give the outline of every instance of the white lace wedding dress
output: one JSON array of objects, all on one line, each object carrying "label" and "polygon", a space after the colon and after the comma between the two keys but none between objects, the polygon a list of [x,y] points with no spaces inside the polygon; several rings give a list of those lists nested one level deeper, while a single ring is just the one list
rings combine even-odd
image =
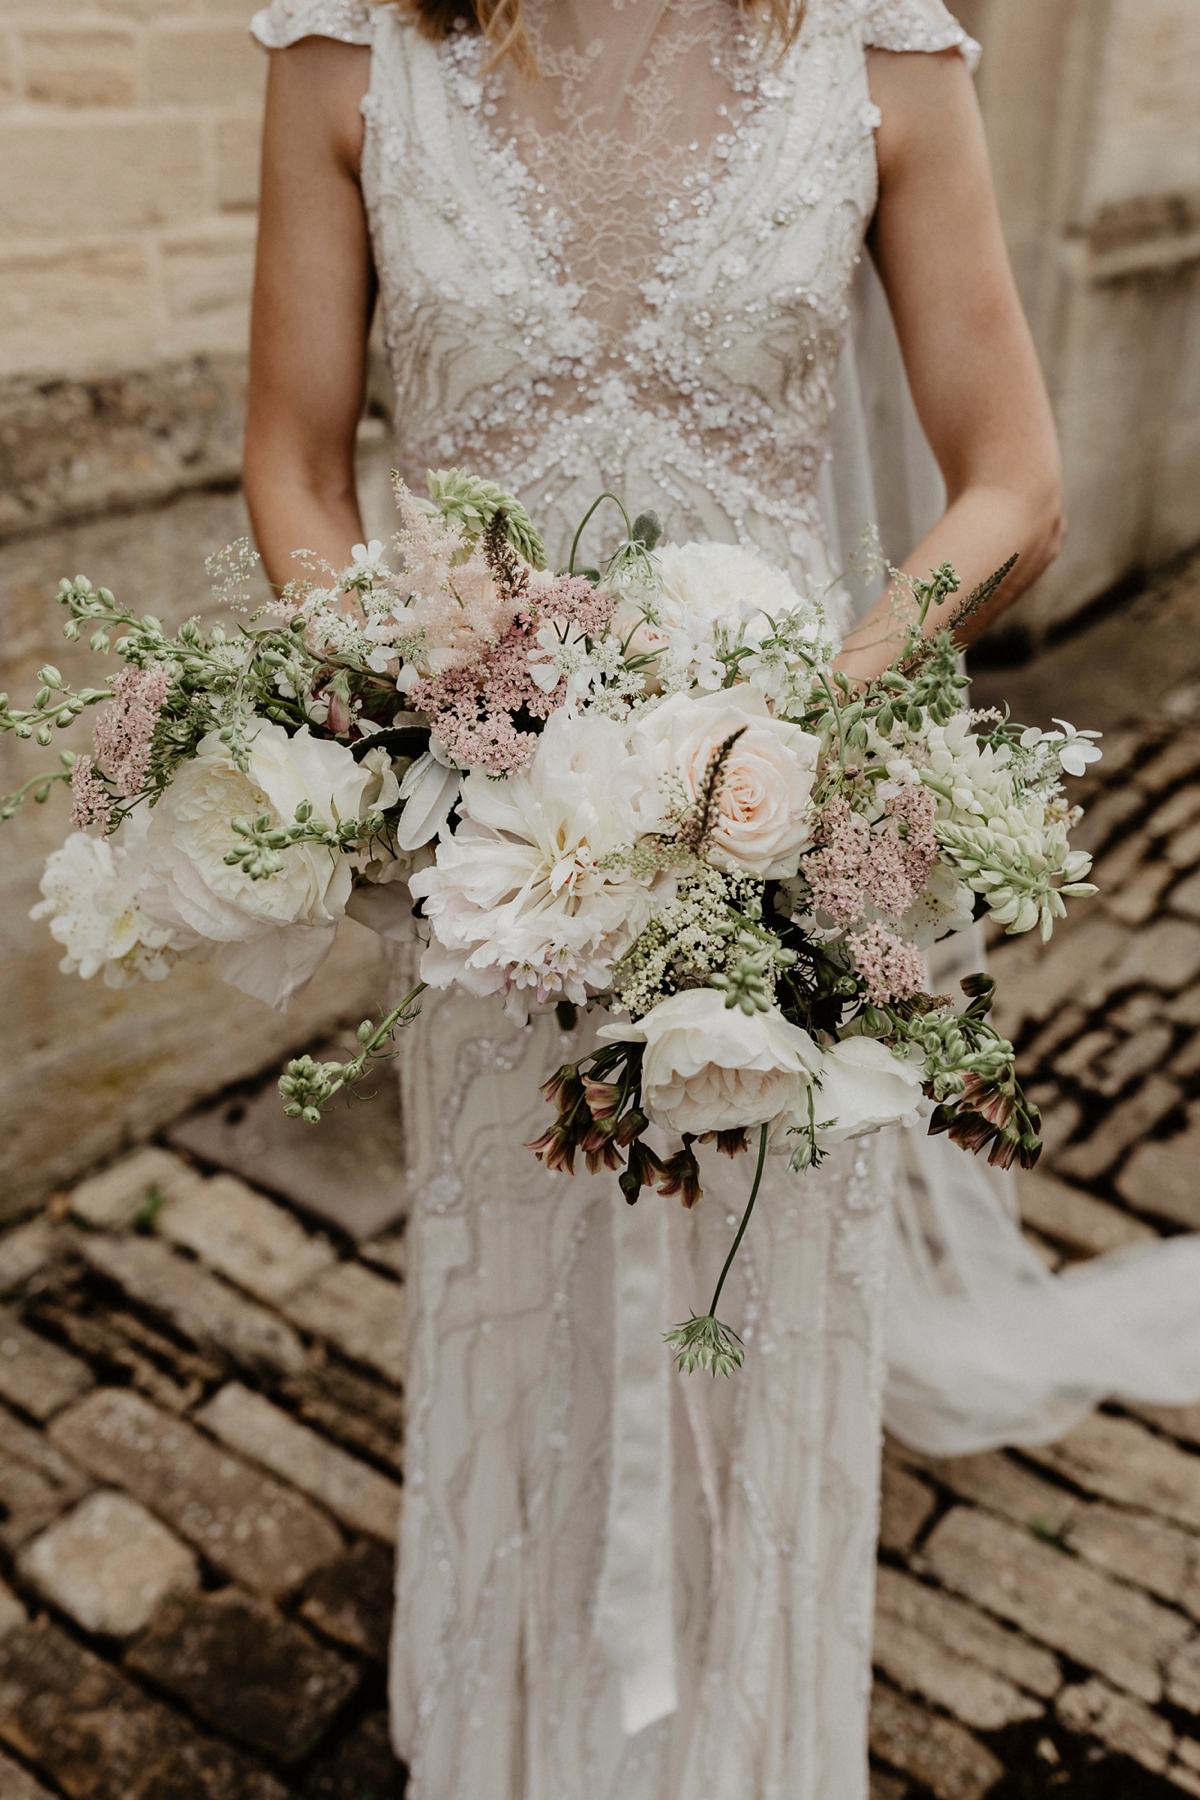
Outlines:
[{"label": "white lace wedding dress", "polygon": [[[746,1368],[728,1383],[676,1377],[660,1340],[663,1327],[706,1303],[749,1185],[746,1164],[705,1159],[705,1197],[692,1214],[650,1196],[627,1208],[613,1178],[548,1177],[522,1147],[545,1123],[537,1083],[586,1044],[586,1027],[563,1036],[551,1014],[518,1031],[492,1005],[454,994],[432,997],[402,1047],[410,1153],[408,1437],[392,1688],[395,1742],[422,1800],[863,1800],[893,1143],[880,1138],[846,1148],[805,1179],[772,1169],[721,1309],[747,1342]],[[394,10],[347,0],[274,0],[253,26],[268,47],[316,33],[372,47],[363,172],[395,390],[399,468],[418,489],[427,466],[462,463],[517,491],[548,532],[556,564],[587,505],[605,488],[661,513],[670,535],[754,543],[806,586],[832,574],[820,503],[833,391],[877,175],[864,49],[974,51],[939,0],[811,0],[799,42],[779,60],[727,0],[531,0],[541,81],[481,72],[479,40],[462,31],[435,46]],[[591,561],[617,526],[615,511],[582,546]]]}]

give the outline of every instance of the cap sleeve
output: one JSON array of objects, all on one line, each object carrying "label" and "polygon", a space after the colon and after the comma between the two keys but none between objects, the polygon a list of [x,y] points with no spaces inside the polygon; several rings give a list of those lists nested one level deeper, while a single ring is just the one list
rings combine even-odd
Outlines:
[{"label": "cap sleeve", "polygon": [[953,48],[960,50],[972,72],[978,65],[981,53],[979,44],[969,36],[940,0],[867,0],[864,9],[864,45],[894,51],[937,52]]},{"label": "cap sleeve", "polygon": [[254,14],[250,26],[251,35],[268,50],[284,48],[308,36],[320,36],[358,45],[371,45],[373,38],[373,7],[364,0],[272,0],[269,4]]}]

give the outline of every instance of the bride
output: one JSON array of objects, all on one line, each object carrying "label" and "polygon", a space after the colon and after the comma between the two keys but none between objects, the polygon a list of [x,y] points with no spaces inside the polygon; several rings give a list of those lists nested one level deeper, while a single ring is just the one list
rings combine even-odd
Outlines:
[{"label": "bride", "polygon": [[[460,463],[515,490],[549,531],[551,564],[565,562],[573,526],[603,489],[660,512],[668,535],[754,546],[804,588],[830,581],[838,566],[821,497],[856,268],[867,248],[884,285],[920,420],[944,477],[948,504],[905,563],[917,573],[950,559],[969,588],[1017,551],[1005,601],[1047,566],[1061,535],[1057,454],[1048,405],[1006,261],[969,72],[977,48],[936,0],[565,0],[479,0],[415,0],[409,9],[354,0],[273,0],[252,26],[271,57],[244,483],[269,576],[284,583],[299,545],[340,566],[362,533],[352,471],[368,330],[378,295],[395,392],[398,468],[419,489],[426,467]],[[403,1046],[410,1193],[408,1438],[392,1680],[393,1737],[424,1800],[864,1800],[890,1198],[898,1149],[884,1137],[845,1146],[816,1173],[769,1180],[725,1298],[748,1349],[742,1373],[720,1384],[675,1376],[659,1332],[711,1286],[745,1195],[743,1169],[709,1161],[701,1206],[625,1205],[613,1178],[547,1176],[521,1146],[541,1129],[536,1081],[587,1046],[587,1022],[564,1034],[552,1012],[519,1030],[488,1005],[452,992],[434,997]],[[892,658],[896,628],[886,595],[842,652],[851,674],[873,674]]]}]

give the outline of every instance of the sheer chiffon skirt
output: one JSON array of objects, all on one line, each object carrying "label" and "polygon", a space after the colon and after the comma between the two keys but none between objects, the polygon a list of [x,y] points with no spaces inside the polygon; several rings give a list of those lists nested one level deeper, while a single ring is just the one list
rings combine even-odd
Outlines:
[{"label": "sheer chiffon skirt", "polygon": [[643,1631],[636,1585],[622,1601],[600,1591],[612,1566],[614,1407],[622,1345],[615,1285],[633,1280],[665,1327],[707,1303],[750,1187],[749,1160],[704,1156],[705,1196],[692,1213],[649,1193],[629,1210],[612,1176],[548,1176],[523,1147],[546,1123],[537,1084],[562,1061],[579,1054],[587,1025],[565,1036],[551,1014],[517,1029],[493,1003],[435,994],[406,1040],[403,1065],[410,1152],[408,1436],[392,1676],[396,1751],[411,1765],[414,1800],[619,1800],[864,1800],[891,1155],[887,1139],[848,1147],[802,1178],[773,1162],[719,1311],[746,1339],[746,1366],[730,1380],[676,1376],[657,1342],[650,1372],[665,1369],[667,1431],[636,1516],[666,1505],[676,1708],[628,1736],[628,1709],[645,1697],[622,1690],[623,1630]]}]

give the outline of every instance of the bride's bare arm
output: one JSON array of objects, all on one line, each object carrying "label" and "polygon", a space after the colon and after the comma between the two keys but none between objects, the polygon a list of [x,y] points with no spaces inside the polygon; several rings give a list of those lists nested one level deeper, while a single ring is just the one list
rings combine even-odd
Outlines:
[{"label": "bride's bare arm", "polygon": [[308,38],[271,56],[264,130],[261,209],[251,331],[249,399],[243,472],[245,491],[259,548],[270,579],[279,586],[299,572],[291,553],[304,547],[338,567],[348,562],[351,545],[363,534],[355,488],[354,443],[364,395],[365,349],[375,289],[368,232],[358,176],[362,145],[361,101],[368,81],[370,50],[322,38]]},{"label": "bride's bare arm", "polygon": [[[991,606],[962,631],[965,640],[977,635],[1055,557],[1063,535],[1059,454],[1050,406],[1013,279],[1002,234],[973,85],[961,55],[869,52],[870,89],[883,117],[876,135],[881,187],[869,244],[887,292],[919,416],[947,484],[948,510],[903,566],[922,576],[945,560],[954,563],[965,593],[1017,552],[1020,560]],[[879,672],[892,659],[902,628],[887,594],[842,651],[842,667],[862,678]]]}]

